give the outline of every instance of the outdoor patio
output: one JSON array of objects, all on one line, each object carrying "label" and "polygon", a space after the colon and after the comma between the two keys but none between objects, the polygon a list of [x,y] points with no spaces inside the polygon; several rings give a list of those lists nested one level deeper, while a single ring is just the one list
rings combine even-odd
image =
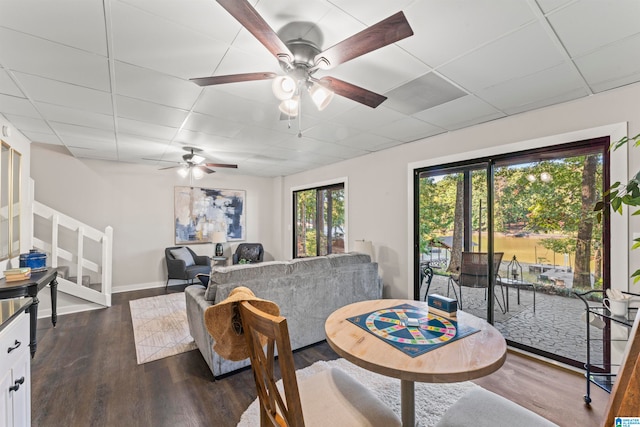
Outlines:
[{"label": "outdoor patio", "polygon": [[[579,298],[548,294],[540,291],[536,291],[536,309],[534,314],[533,305],[533,291],[529,288],[520,289],[520,305],[517,301],[517,290],[511,287],[508,291],[509,301],[509,311],[503,314],[496,303],[494,316],[495,326],[507,339],[565,357],[583,362],[586,360],[586,338],[585,305]],[[463,287],[462,292],[463,310],[486,319],[486,308],[485,289]],[[592,364],[602,360],[602,330],[591,326],[591,350]],[[448,290],[448,276],[434,275],[429,292],[447,296]],[[496,293],[502,305],[501,286],[496,286]],[[423,286],[420,297],[424,301],[426,290]],[[460,292],[456,284],[455,290]],[[450,296],[455,297],[451,290]]]}]

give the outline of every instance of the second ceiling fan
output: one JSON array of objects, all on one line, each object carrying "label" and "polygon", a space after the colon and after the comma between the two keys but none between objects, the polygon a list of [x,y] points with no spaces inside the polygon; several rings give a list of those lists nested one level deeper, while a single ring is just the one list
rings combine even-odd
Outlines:
[{"label": "second ceiling fan", "polygon": [[291,117],[297,115],[300,96],[304,89],[308,91],[315,105],[321,110],[328,104],[334,93],[376,109],[387,97],[330,76],[318,78],[314,77],[315,71],[331,69],[338,65],[413,35],[413,32],[403,12],[399,12],[322,51],[311,41],[300,39],[283,41],[278,35],[246,0],[216,0],[228,12],[277,58],[285,74],[281,75],[270,72],[259,72],[196,78],[189,79],[200,86],[206,86],[238,82],[274,79],[273,90],[276,97],[281,100],[280,110]]}]

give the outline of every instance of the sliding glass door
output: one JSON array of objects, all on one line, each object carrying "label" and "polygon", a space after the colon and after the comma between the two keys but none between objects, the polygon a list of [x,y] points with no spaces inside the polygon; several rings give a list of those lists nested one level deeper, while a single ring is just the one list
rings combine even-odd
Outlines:
[{"label": "sliding glass door", "polygon": [[[608,288],[609,247],[607,215],[602,224],[597,221],[593,209],[608,181],[608,139],[602,138],[492,157],[463,163],[437,166],[415,171],[415,254],[417,267],[414,298],[425,299],[430,275],[425,273],[427,265],[434,273],[428,292],[457,297],[463,309],[490,321],[502,332],[510,345],[580,366],[586,356],[584,306],[574,292]],[[606,330],[594,331],[601,334],[601,359],[607,360]]]}]

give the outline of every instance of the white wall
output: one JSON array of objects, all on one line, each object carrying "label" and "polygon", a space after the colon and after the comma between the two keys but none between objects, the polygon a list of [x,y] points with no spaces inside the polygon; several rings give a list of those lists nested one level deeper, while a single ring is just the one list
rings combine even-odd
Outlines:
[{"label": "white wall", "polygon": [[[32,210],[29,202],[31,198],[29,194],[30,160],[30,141],[14,128],[3,115],[0,114],[0,130],[4,125],[8,127],[10,136],[5,137],[0,132],[0,139],[8,144],[22,154],[21,171],[21,199],[23,202],[21,205],[21,248],[20,252],[28,252],[32,232],[31,227],[31,222],[26,214]],[[8,267],[18,267],[20,258],[16,257],[11,260],[0,261],[0,274]]]},{"label": "white wall", "polygon": [[[174,170],[158,170],[157,166],[137,165],[106,161],[77,159],[68,154],[64,148],[32,143],[31,175],[35,182],[35,199],[40,202],[77,219],[95,228],[102,229],[110,225],[114,230],[113,259],[113,292],[164,285],[166,278],[166,267],[164,257],[164,247],[174,246],[174,186],[188,185],[188,180],[180,178]],[[220,171],[193,182],[197,187],[246,190],[246,242],[262,242],[265,248],[265,259],[271,259],[280,252],[273,213],[280,208],[274,204],[274,179],[231,174]],[[213,244],[190,245],[197,254],[213,255]],[[230,255],[238,242],[225,243],[225,255]]]},{"label": "white wall", "polygon": [[[410,240],[411,226],[409,220],[410,192],[408,174],[414,164],[436,158],[473,158],[484,152],[494,153],[507,146],[519,142],[624,122],[628,122],[629,135],[640,133],[640,116],[637,104],[640,97],[640,83],[586,98],[494,121],[430,138],[306,172],[286,177],[283,183],[284,191],[283,228],[286,232],[282,239],[283,245],[290,245],[284,250],[290,253],[291,231],[287,226],[292,223],[291,190],[312,183],[345,176],[349,178],[349,221],[348,240],[351,245],[355,239],[367,239],[373,242],[375,258],[379,263],[385,287],[385,296],[398,298],[411,297],[410,290],[412,286]],[[627,148],[630,157],[629,168],[635,173],[640,167],[640,149]],[[633,218],[630,224],[629,236],[621,252],[627,254],[633,232],[640,232],[640,218]],[[621,264],[628,273],[640,267],[640,250],[632,254],[628,269],[625,262]],[[613,271],[619,266],[619,259],[613,259]],[[623,289],[626,284],[615,284]]]}]

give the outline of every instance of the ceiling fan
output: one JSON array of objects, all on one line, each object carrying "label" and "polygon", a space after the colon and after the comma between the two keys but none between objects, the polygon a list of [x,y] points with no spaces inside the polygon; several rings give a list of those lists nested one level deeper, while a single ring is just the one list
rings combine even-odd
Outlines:
[{"label": "ceiling fan", "polygon": [[204,163],[206,158],[196,153],[202,152],[202,149],[196,147],[186,146],[182,148],[189,153],[182,155],[183,162],[171,162],[173,163],[177,163],[177,165],[160,168],[159,170],[164,170],[176,168],[182,168],[178,171],[185,170],[185,177],[191,169],[198,174],[210,174],[216,172],[210,167],[221,168],[235,168],[239,167],[235,164],[209,163]]},{"label": "ceiling fan", "polygon": [[327,106],[334,93],[373,108],[378,106],[388,98],[384,96],[330,76],[315,78],[314,73],[319,70],[328,70],[338,65],[413,35],[413,32],[403,12],[399,12],[322,51],[311,41],[300,39],[283,41],[250,4],[247,0],[216,0],[220,5],[238,21],[277,58],[285,75],[280,75],[270,72],[259,72],[196,78],[189,79],[200,86],[205,86],[248,81],[274,79],[273,86],[274,95],[281,100],[280,111],[292,117],[297,115],[300,96],[305,88],[309,92],[312,100],[320,110]]}]

